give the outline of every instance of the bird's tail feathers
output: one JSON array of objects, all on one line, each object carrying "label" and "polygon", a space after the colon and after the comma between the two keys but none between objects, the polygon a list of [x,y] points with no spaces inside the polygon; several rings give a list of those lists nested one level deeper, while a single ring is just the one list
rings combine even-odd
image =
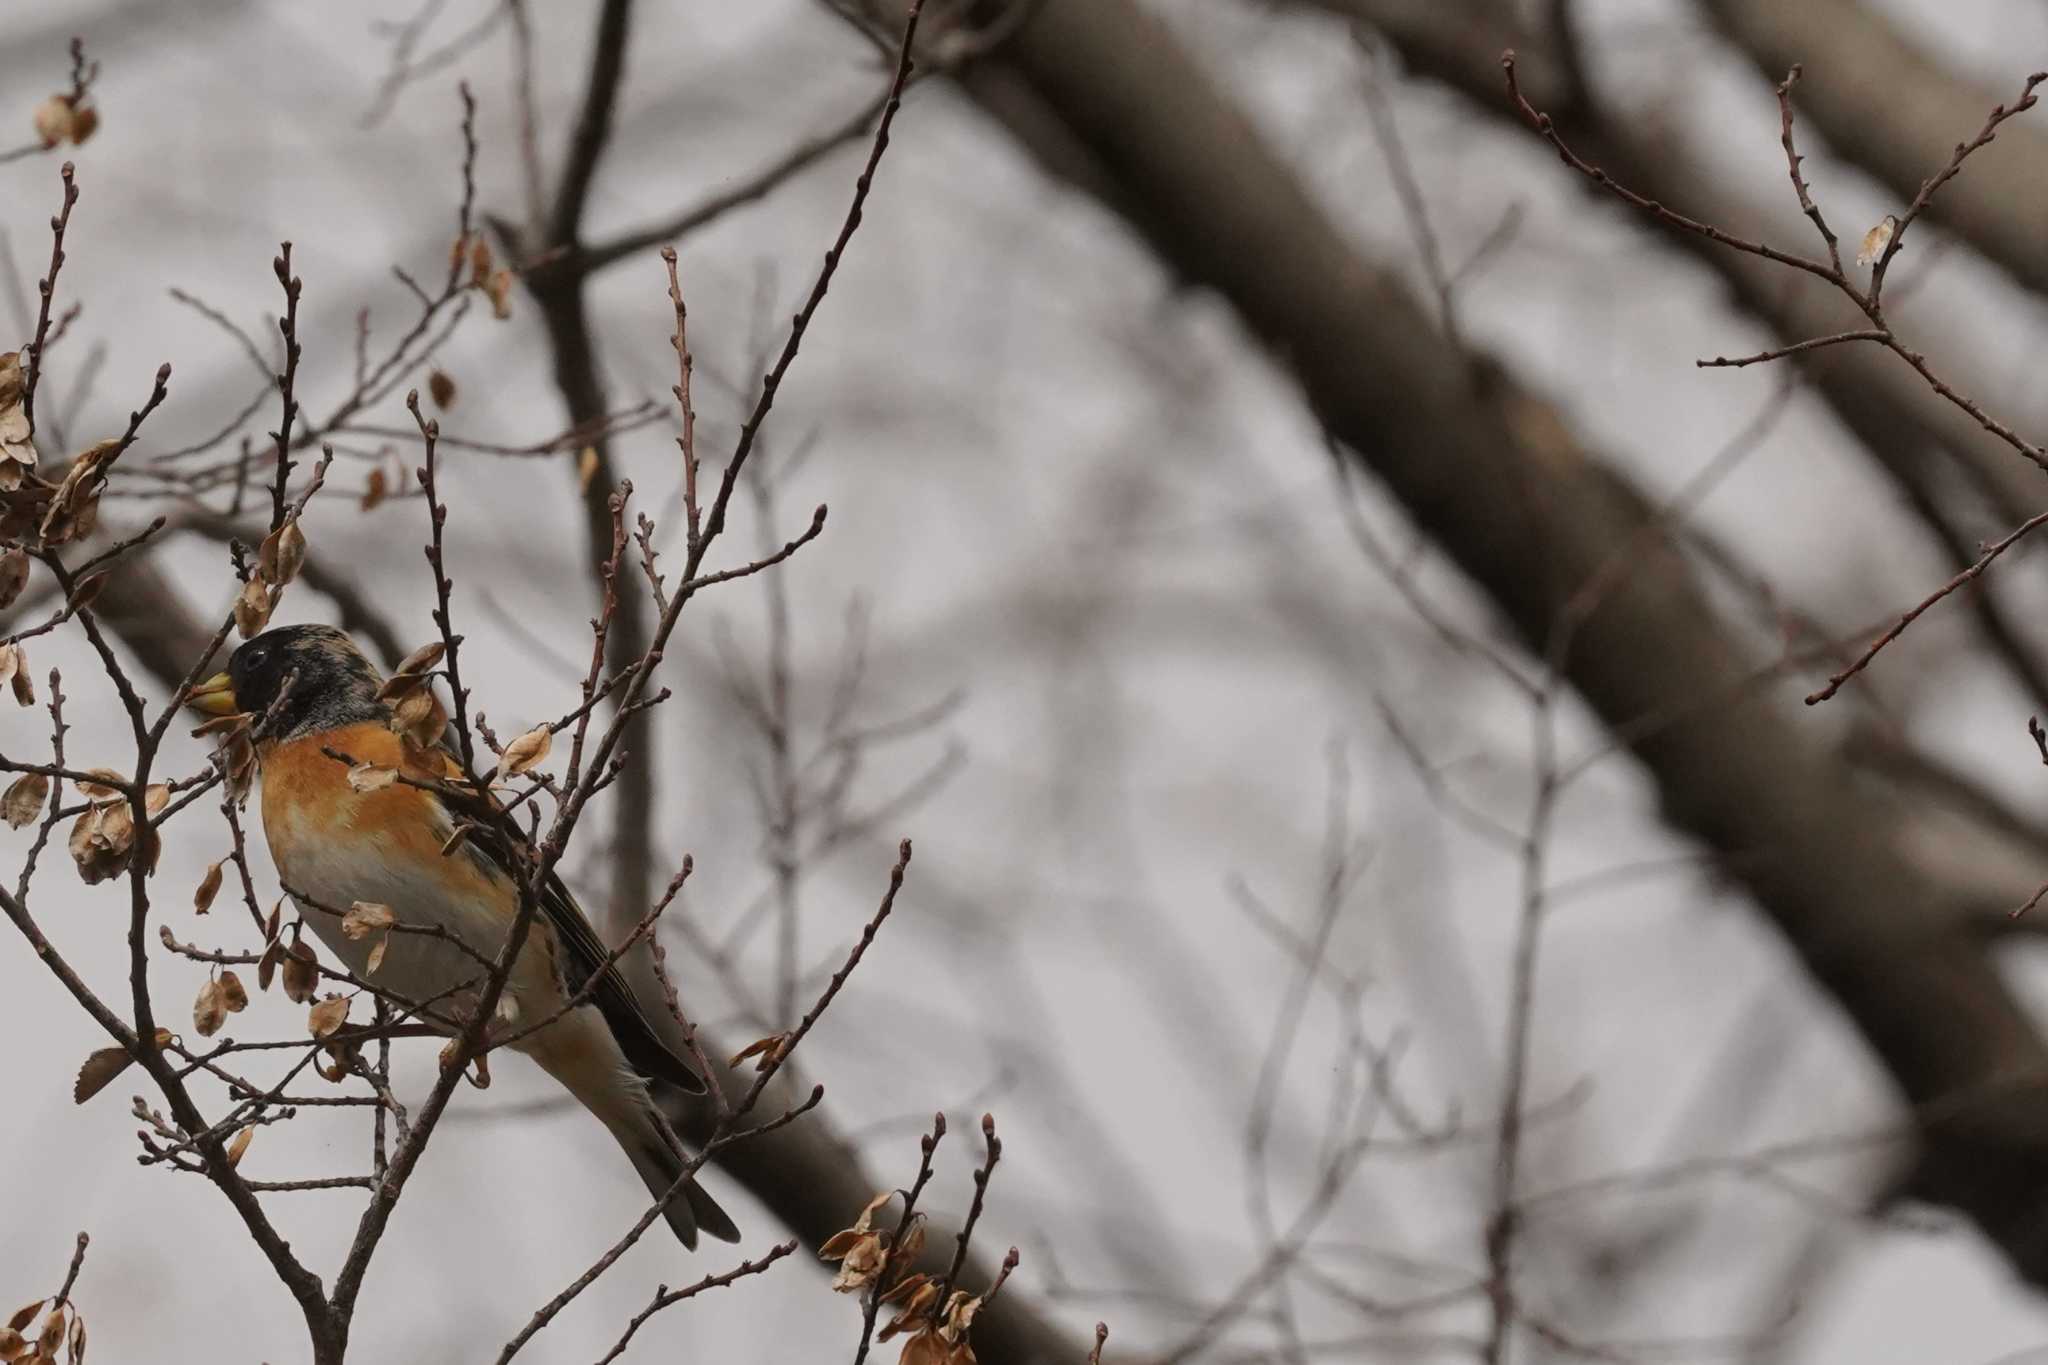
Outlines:
[{"label": "bird's tail feathers", "polygon": [[[628,1131],[613,1130],[652,1195],[658,1199],[666,1195],[683,1172],[688,1158],[678,1149],[670,1145],[651,1115]],[[736,1244],[740,1239],[739,1227],[693,1177],[679,1194],[668,1202],[663,1211],[666,1221],[687,1249],[696,1249],[700,1231],[719,1241]]]}]

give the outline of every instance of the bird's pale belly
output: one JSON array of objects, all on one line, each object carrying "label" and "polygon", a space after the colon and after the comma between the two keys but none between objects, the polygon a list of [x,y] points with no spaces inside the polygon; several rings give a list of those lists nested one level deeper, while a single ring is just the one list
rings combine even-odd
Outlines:
[{"label": "bird's pale belly", "polygon": [[[431,802],[386,801],[394,789],[358,794],[344,785],[322,804],[335,818],[317,828],[291,814],[292,805],[270,801],[266,780],[265,833],[279,875],[316,937],[352,974],[413,1003],[440,1000],[442,1014],[457,1014],[449,993],[480,988],[486,966],[503,948],[517,894],[508,879],[461,849],[442,855],[440,845],[450,832],[446,818]],[[546,1017],[561,1001],[544,925],[534,925],[500,1005],[501,1014],[533,1020]],[[369,963],[383,932],[352,939],[343,932],[341,915],[359,901],[388,906],[400,926],[433,927],[448,937],[391,930],[374,974]]]}]

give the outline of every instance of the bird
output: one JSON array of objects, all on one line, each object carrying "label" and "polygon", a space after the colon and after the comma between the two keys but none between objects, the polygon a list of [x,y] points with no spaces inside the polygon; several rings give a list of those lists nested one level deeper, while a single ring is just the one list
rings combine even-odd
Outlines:
[{"label": "bird", "polygon": [[[520,903],[518,884],[503,839],[521,837],[510,821],[472,821],[458,840],[459,816],[442,794],[402,780],[360,781],[362,772],[382,770],[443,781],[456,770],[446,744],[424,751],[408,741],[381,674],[344,631],[322,625],[290,625],[262,631],[233,650],[226,668],[189,689],[186,704],[212,716],[248,713],[260,719],[255,745],[262,826],[277,872],[310,929],[357,976],[406,1001],[442,1000],[431,1026],[453,1033],[445,1003],[502,951]],[[661,1197],[681,1175],[688,1158],[660,1116],[677,1112],[683,1096],[705,1094],[706,1082],[656,1031],[605,946],[559,877],[550,872],[523,948],[508,974],[493,1024],[609,1129],[652,1194]],[[729,1216],[693,1178],[663,1212],[684,1247],[695,1249],[700,1231],[725,1242],[740,1240]],[[438,926],[430,933],[385,933],[382,958],[372,964],[377,935],[350,937],[341,914],[358,902],[389,907],[399,926]]]}]

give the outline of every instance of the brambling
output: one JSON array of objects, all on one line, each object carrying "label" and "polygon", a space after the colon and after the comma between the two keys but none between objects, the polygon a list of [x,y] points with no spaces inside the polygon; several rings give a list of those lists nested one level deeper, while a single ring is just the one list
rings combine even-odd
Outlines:
[{"label": "brambling", "polygon": [[[476,825],[449,849],[458,820],[439,794],[401,781],[359,790],[333,752],[400,773],[443,781],[454,769],[444,753],[410,748],[394,726],[394,707],[380,697],[383,677],[343,632],[326,626],[289,626],[266,631],[236,648],[226,670],[191,689],[187,703],[208,714],[252,713],[266,720],[256,746],[264,833],[279,875],[314,933],[353,973],[410,1002],[445,1001],[483,970],[474,955],[442,937],[400,933],[387,936],[383,958],[371,972],[372,940],[345,935],[339,913],[359,901],[390,906],[400,924],[440,926],[488,961],[501,953],[520,900],[497,830]],[[704,1094],[705,1081],[660,1038],[600,939],[558,876],[550,876],[527,938],[506,982],[494,1024],[515,1035],[532,1023],[553,1020],[509,1044],[532,1058],[611,1130],[651,1192],[664,1194],[681,1173],[685,1157],[656,1113],[672,1113],[677,1093]],[[700,1230],[729,1243],[739,1236],[729,1216],[693,1180],[664,1213],[683,1245],[694,1249]],[[585,1003],[563,1012],[565,1003],[591,983]],[[422,761],[447,765],[431,772]]]}]

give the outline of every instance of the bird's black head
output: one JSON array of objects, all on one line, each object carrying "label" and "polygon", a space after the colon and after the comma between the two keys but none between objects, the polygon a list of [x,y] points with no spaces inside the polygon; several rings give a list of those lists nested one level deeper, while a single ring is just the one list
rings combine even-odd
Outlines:
[{"label": "bird's black head", "polygon": [[226,670],[194,688],[188,699],[196,708],[218,714],[243,712],[272,717],[267,733],[279,740],[387,716],[387,708],[376,697],[382,678],[345,632],[325,625],[295,625],[265,631],[236,648]]}]

